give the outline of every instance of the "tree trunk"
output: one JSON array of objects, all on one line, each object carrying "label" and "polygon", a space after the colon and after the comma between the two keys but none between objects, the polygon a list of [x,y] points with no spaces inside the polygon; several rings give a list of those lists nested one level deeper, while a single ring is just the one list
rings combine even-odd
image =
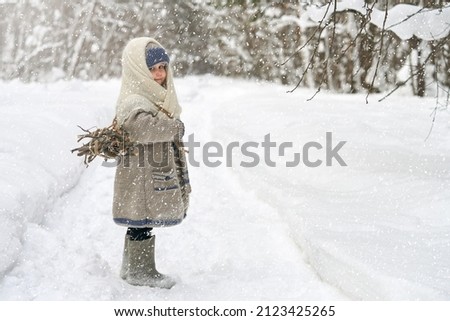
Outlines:
[{"label": "tree trunk", "polygon": [[83,25],[82,32],[80,32],[79,36],[74,46],[74,50],[68,70],[67,75],[69,77],[75,76],[75,71],[78,64],[85,39],[93,16],[96,4],[96,0],[90,4],[90,8],[88,8],[85,19]]},{"label": "tree trunk", "polygon": [[422,49],[420,45],[420,43],[417,50],[418,54],[417,61],[417,72],[416,76],[417,82],[417,96],[422,97],[426,96],[425,95],[425,67],[423,63],[422,62]]}]

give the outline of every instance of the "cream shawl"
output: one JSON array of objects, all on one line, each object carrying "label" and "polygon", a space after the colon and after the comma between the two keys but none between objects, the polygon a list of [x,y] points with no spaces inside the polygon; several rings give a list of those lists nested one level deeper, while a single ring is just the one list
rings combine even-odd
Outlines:
[{"label": "cream shawl", "polygon": [[147,37],[142,37],[131,40],[124,49],[122,57],[122,80],[120,92],[116,107],[116,114],[118,122],[121,126],[131,113],[131,112],[137,109],[141,109],[154,115],[159,114],[158,116],[165,114],[160,112],[161,108],[173,117],[179,119],[181,112],[181,108],[179,105],[173,82],[173,72],[170,63],[167,70],[166,89],[153,80],[151,73],[146,65],[145,54],[145,50],[148,44],[162,47],[155,39]]}]

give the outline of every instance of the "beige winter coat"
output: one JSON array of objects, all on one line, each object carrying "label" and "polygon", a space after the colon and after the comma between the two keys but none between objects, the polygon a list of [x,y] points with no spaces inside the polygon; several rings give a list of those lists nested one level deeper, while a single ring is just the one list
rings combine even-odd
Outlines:
[{"label": "beige winter coat", "polygon": [[143,37],[132,40],[125,47],[122,58],[122,85],[116,109],[117,122],[129,133],[132,140],[138,143],[138,155],[124,156],[116,170],[113,203],[113,214],[114,220],[117,224],[132,227],[158,227],[175,225],[181,223],[185,216],[188,206],[190,189],[186,160],[182,146],[178,138],[181,127],[179,120],[181,111],[173,84],[173,78],[170,64],[167,72],[166,89],[153,80],[145,61],[145,49],[148,44],[162,46],[152,38]]}]

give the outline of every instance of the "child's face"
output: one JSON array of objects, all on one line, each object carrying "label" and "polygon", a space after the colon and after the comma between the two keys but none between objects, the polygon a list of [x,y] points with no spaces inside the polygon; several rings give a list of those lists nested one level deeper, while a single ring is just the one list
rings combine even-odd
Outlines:
[{"label": "child's face", "polygon": [[154,80],[159,84],[162,85],[166,79],[167,73],[166,68],[167,70],[167,64],[166,62],[162,62],[157,64],[156,64],[149,69],[152,75]]}]

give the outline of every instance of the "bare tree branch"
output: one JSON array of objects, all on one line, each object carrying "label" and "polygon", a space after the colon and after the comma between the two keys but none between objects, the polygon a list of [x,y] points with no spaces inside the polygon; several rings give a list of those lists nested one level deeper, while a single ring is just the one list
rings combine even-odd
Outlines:
[{"label": "bare tree branch", "polygon": [[328,87],[330,87],[332,80],[330,76],[331,71],[330,68],[330,61],[335,62],[333,58],[330,60],[330,55],[334,56],[334,44],[336,32],[337,18],[337,2],[336,0],[334,1],[333,16],[333,24],[331,40],[329,45],[327,49],[328,49],[327,55],[323,65],[327,66],[322,74],[321,79],[319,83],[318,88],[316,92],[312,97],[308,99],[308,101],[313,99],[316,95],[316,94],[320,92],[323,84],[325,80],[325,76],[328,76]]},{"label": "bare tree branch", "polygon": [[388,14],[388,6],[386,5],[384,18],[381,32],[380,43],[380,49],[379,49],[377,62],[372,80],[371,84],[368,91],[366,98],[366,105],[368,102],[368,97],[371,91],[372,89],[373,91],[373,86],[376,78],[379,66],[381,59],[383,47],[384,36],[386,31],[385,26]]},{"label": "bare tree branch", "polygon": [[438,108],[439,98],[439,85],[437,82],[437,88],[436,101],[436,105],[432,112],[430,116],[433,116],[432,121],[430,128],[430,129],[427,136],[426,135],[425,141],[427,141],[431,134],[432,130],[434,126],[435,121]]},{"label": "bare tree branch", "polygon": [[389,30],[390,29],[405,22],[413,17],[418,14],[422,12],[427,8],[423,7],[414,13],[410,15],[407,15],[403,20],[396,23],[386,28],[387,29]]},{"label": "bare tree branch", "polygon": [[[410,80],[414,77],[419,73],[418,69],[417,71],[413,73],[404,81],[403,81],[396,85],[397,86],[393,89],[386,95],[377,101],[381,102],[388,97],[397,90],[404,85]],[[436,46],[438,48],[442,46],[447,42],[448,42],[448,37],[447,37],[439,40]],[[430,60],[434,53],[434,51],[432,50],[423,62],[424,65]]]},{"label": "bare tree branch", "polygon": [[[366,26],[370,23],[371,19],[371,14],[375,5],[377,2],[375,1],[370,8],[367,4],[366,9],[366,13],[363,17],[363,23],[361,27],[360,27],[356,36],[351,40],[349,45],[342,51],[340,57],[339,55],[339,59],[346,54],[347,51],[355,44],[357,39],[361,36],[366,29]],[[351,12],[355,14],[360,14],[358,11],[354,10],[346,10],[346,12]]]},{"label": "bare tree branch", "polygon": [[[305,80],[306,76],[312,72],[315,76],[314,80],[316,91],[308,100],[312,100],[323,88],[326,82],[330,87],[338,86],[337,79],[334,74],[336,70],[336,63],[344,63],[343,67],[346,74],[347,83],[350,84],[352,92],[355,83],[367,89],[366,102],[367,104],[369,95],[377,89],[376,81],[380,76],[384,67],[397,68],[405,65],[407,56],[401,46],[396,46],[402,42],[393,30],[397,26],[410,20],[415,16],[436,10],[436,6],[432,8],[419,8],[399,21],[388,26],[388,15],[390,15],[390,7],[384,6],[384,16],[381,26],[374,24],[375,33],[372,37],[373,31],[367,27],[372,24],[372,18],[375,6],[379,1],[366,2],[364,6],[365,12],[356,8],[349,8],[338,11],[337,1],[328,0],[322,8],[323,17],[318,21],[318,25],[308,37],[307,41],[300,46],[283,64],[284,64],[310,44],[310,50],[299,80],[293,89],[287,92],[294,92]],[[388,97],[399,88],[420,76],[419,72],[424,73],[427,63],[434,65],[438,62],[431,59],[433,54],[421,58],[419,71],[411,68],[408,79],[393,85],[397,86],[378,101],[381,101]],[[342,35],[339,30],[340,13],[355,14],[356,20],[352,23],[356,25],[357,30],[356,34],[344,30]],[[346,41],[342,49],[335,45],[339,35]],[[357,68],[348,67],[349,59],[359,59],[358,62],[349,65]],[[333,32],[323,40],[323,34],[326,29]],[[443,31],[438,30],[441,34],[448,31],[450,24],[444,25]],[[325,41],[325,53],[322,59],[322,41]],[[423,74],[420,83],[422,92],[425,78]],[[446,9],[450,5],[441,3],[441,10]],[[350,56],[348,52],[352,48],[356,49]],[[371,76],[367,77],[367,71],[371,71]],[[333,12],[330,14],[332,4],[334,5]],[[395,52],[397,56],[393,56],[391,52]],[[439,74],[446,73],[442,69]],[[364,37],[366,32],[368,37]],[[443,45],[442,40],[439,45]],[[341,61],[344,56],[345,61]],[[317,57],[321,58],[319,62]],[[391,49],[394,45],[395,49]]]},{"label": "bare tree branch", "polygon": [[[403,20],[396,23],[387,27],[388,30],[394,27],[403,23],[412,18],[418,14],[423,12],[427,12],[432,11],[437,9],[433,8],[429,8],[423,7],[419,9],[419,10],[412,14],[407,16]],[[440,10],[442,10],[448,7],[450,7],[450,5],[448,5],[440,8]]]},{"label": "bare tree branch", "polygon": [[[300,79],[292,90],[289,90],[288,93],[291,93],[297,89],[303,81],[304,77],[305,77],[307,72],[310,68],[314,61],[314,59],[317,53],[317,48],[318,50],[321,35],[324,29],[329,25],[330,21],[329,18],[327,21],[325,18],[326,18],[328,11],[330,7],[333,2],[333,0],[329,0],[328,5],[326,11],[323,16],[323,18],[320,22],[319,27],[322,23],[325,19],[326,20],[326,22],[324,26],[320,28],[320,33],[319,31],[318,39],[315,43],[314,50],[312,55],[309,60],[308,64],[305,70],[304,70]],[[303,47],[309,43],[312,38],[310,37]],[[315,31],[314,33],[316,33],[317,29],[317,27]],[[334,0],[335,2],[338,0]]]},{"label": "bare tree branch", "polygon": [[320,33],[322,32],[323,28],[321,28],[321,26],[325,19],[327,15],[329,9],[333,1],[334,0],[329,0],[328,5],[322,19],[320,20],[319,24],[315,29],[313,33],[302,46],[301,46],[291,55],[280,65],[282,66],[284,65],[297,54],[310,43],[310,42],[314,37],[318,30],[320,30],[319,37],[320,39]]}]

